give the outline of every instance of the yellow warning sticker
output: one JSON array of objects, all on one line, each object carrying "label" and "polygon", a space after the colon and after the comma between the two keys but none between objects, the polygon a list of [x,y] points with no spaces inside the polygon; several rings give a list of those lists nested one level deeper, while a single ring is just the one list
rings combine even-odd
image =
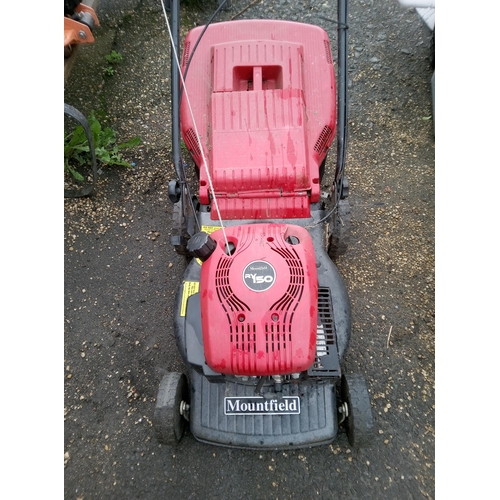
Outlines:
[{"label": "yellow warning sticker", "polygon": [[184,284],[182,298],[181,303],[181,307],[180,316],[185,317],[186,315],[187,301],[189,297],[199,292],[199,282],[185,281]]},{"label": "yellow warning sticker", "polygon": [[219,226],[202,226],[201,229],[201,231],[207,233],[207,234],[211,234],[216,231],[222,228]]}]

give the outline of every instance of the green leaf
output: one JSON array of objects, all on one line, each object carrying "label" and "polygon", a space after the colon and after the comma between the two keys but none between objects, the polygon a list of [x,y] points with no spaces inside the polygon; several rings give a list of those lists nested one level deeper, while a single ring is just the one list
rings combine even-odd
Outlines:
[{"label": "green leaf", "polygon": [[83,181],[84,179],[84,177],[78,172],[72,168],[68,164],[68,168],[71,173],[75,179],[79,181]]},{"label": "green leaf", "polygon": [[133,166],[128,162],[124,160],[120,159],[116,159],[113,161],[113,165],[122,166],[130,168],[133,168]]},{"label": "green leaf", "polygon": [[136,147],[141,144],[141,140],[139,137],[135,137],[124,143],[119,144],[118,147],[120,149],[124,149],[129,148]]},{"label": "green leaf", "polygon": [[107,147],[112,144],[116,142],[116,138],[115,133],[112,129],[108,128],[105,128],[102,132],[100,136],[100,144],[105,147]]},{"label": "green leaf", "polygon": [[109,152],[104,148],[100,147],[102,148],[96,148],[95,152],[97,157],[99,158],[101,162],[105,163],[109,163],[111,161],[111,157]]},{"label": "green leaf", "polygon": [[87,142],[87,144],[86,145],[76,146],[72,148],[74,152],[78,154],[78,153],[82,152],[86,153],[90,152],[90,147]]},{"label": "green leaf", "polygon": [[111,64],[114,64],[119,63],[122,61],[123,57],[121,53],[115,51],[115,50],[111,50],[113,51],[109,54],[105,56],[106,61]]},{"label": "green leaf", "polygon": [[86,134],[84,128],[81,126],[77,126],[79,127],[76,127],[70,141],[69,142],[69,146],[73,147],[74,146],[83,143],[87,142]]},{"label": "green leaf", "polygon": [[89,120],[90,127],[92,132],[93,139],[95,144],[100,144],[100,139],[102,131],[100,123],[95,119],[91,121]]}]

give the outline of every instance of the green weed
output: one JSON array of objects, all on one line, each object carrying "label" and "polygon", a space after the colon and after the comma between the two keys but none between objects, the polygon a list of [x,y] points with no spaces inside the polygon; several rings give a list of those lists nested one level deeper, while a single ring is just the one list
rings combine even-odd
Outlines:
[{"label": "green weed", "polygon": [[[122,150],[138,146],[141,142],[140,137],[135,137],[126,142],[121,143],[117,143],[115,131],[108,127],[102,127],[100,123],[95,116],[94,112],[91,112],[88,118],[89,125],[91,129],[94,142],[94,146],[96,158],[102,165],[114,165],[132,168],[132,164],[122,159]],[[85,131],[82,126],[77,126],[72,134],[65,134],[64,141],[64,165],[65,171],[69,171],[75,179],[82,181],[83,177],[76,169],[76,167],[91,163],[91,159],[90,150]]]},{"label": "green weed", "polygon": [[106,55],[105,58],[108,63],[108,65],[105,69],[105,75],[107,76],[111,76],[114,74],[115,68],[116,65],[122,62],[123,58],[122,54],[113,50],[110,54]]},{"label": "green weed", "polygon": [[113,51],[109,54],[105,56],[106,60],[111,64],[114,64],[122,62],[123,58],[122,54],[113,50],[111,50]]}]

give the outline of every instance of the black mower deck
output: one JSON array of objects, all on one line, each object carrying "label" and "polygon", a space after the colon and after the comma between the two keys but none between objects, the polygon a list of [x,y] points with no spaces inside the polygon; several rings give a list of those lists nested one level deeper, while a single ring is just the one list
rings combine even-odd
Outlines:
[{"label": "black mower deck", "polygon": [[[175,331],[179,349],[188,366],[198,368],[190,370],[191,381],[190,402],[190,426],[192,434],[200,441],[228,447],[281,449],[307,447],[326,444],[334,439],[338,431],[337,401],[335,388],[341,376],[340,362],[347,348],[350,334],[350,304],[345,286],[337,268],[323,248],[322,242],[327,238],[324,224],[317,224],[325,215],[324,210],[315,210],[311,219],[292,221],[308,227],[316,247],[316,264],[318,275],[318,309],[317,358],[307,373],[309,379],[293,381],[283,384],[281,396],[286,398],[293,396],[300,397],[300,414],[268,415],[225,415],[225,398],[255,398],[254,402],[279,404],[283,400],[269,395],[265,398],[256,398],[255,389],[256,381],[244,383],[223,377],[210,369],[205,363],[200,314],[200,295],[197,291],[200,278],[201,267],[196,260],[192,260],[185,272],[183,282],[178,289],[175,322]],[[209,230],[207,213],[200,216],[204,229]]]},{"label": "black mower deck", "polygon": [[[212,444],[242,448],[294,448],[326,444],[332,441],[337,433],[337,412],[335,394],[335,386],[327,381],[313,384],[298,383],[283,384],[282,396],[298,396],[300,400],[300,414],[274,415],[225,415],[222,411],[225,397],[255,397],[255,386],[226,381],[222,383],[212,382],[196,371],[192,371],[191,409],[190,426],[192,432],[198,440]],[[267,399],[268,404],[279,405],[280,399]]]}]

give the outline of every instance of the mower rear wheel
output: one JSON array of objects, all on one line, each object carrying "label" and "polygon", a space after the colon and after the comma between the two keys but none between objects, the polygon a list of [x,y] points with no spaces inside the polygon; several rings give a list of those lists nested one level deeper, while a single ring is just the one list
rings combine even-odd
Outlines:
[{"label": "mower rear wheel", "polygon": [[365,379],[360,374],[343,374],[341,380],[341,397],[342,403],[347,403],[347,416],[343,423],[345,428],[350,445],[354,447],[359,447],[368,445],[371,441],[373,437],[373,417],[370,399]]},{"label": "mower rear wheel", "polygon": [[[184,229],[184,219],[183,215],[181,201],[173,204],[173,218],[172,225],[176,234],[180,236],[179,241],[185,241],[184,232],[183,227]],[[174,249],[177,254],[183,256],[188,256],[189,254],[187,250],[187,243],[174,244]]]},{"label": "mower rear wheel", "polygon": [[328,152],[325,156],[325,157],[320,165],[319,170],[319,176],[320,182],[322,182],[326,168],[326,164],[328,155]]},{"label": "mower rear wheel", "polygon": [[168,372],[162,379],[159,387],[153,419],[153,423],[157,439],[161,444],[174,445],[180,441],[186,426],[186,420],[183,415],[186,405],[189,399],[189,390],[186,376],[182,373]]},{"label": "mower rear wheel", "polygon": [[334,215],[329,243],[328,252],[331,259],[337,260],[339,256],[345,254],[347,250],[350,233],[350,206],[347,199],[341,199],[338,203],[337,211]]}]

